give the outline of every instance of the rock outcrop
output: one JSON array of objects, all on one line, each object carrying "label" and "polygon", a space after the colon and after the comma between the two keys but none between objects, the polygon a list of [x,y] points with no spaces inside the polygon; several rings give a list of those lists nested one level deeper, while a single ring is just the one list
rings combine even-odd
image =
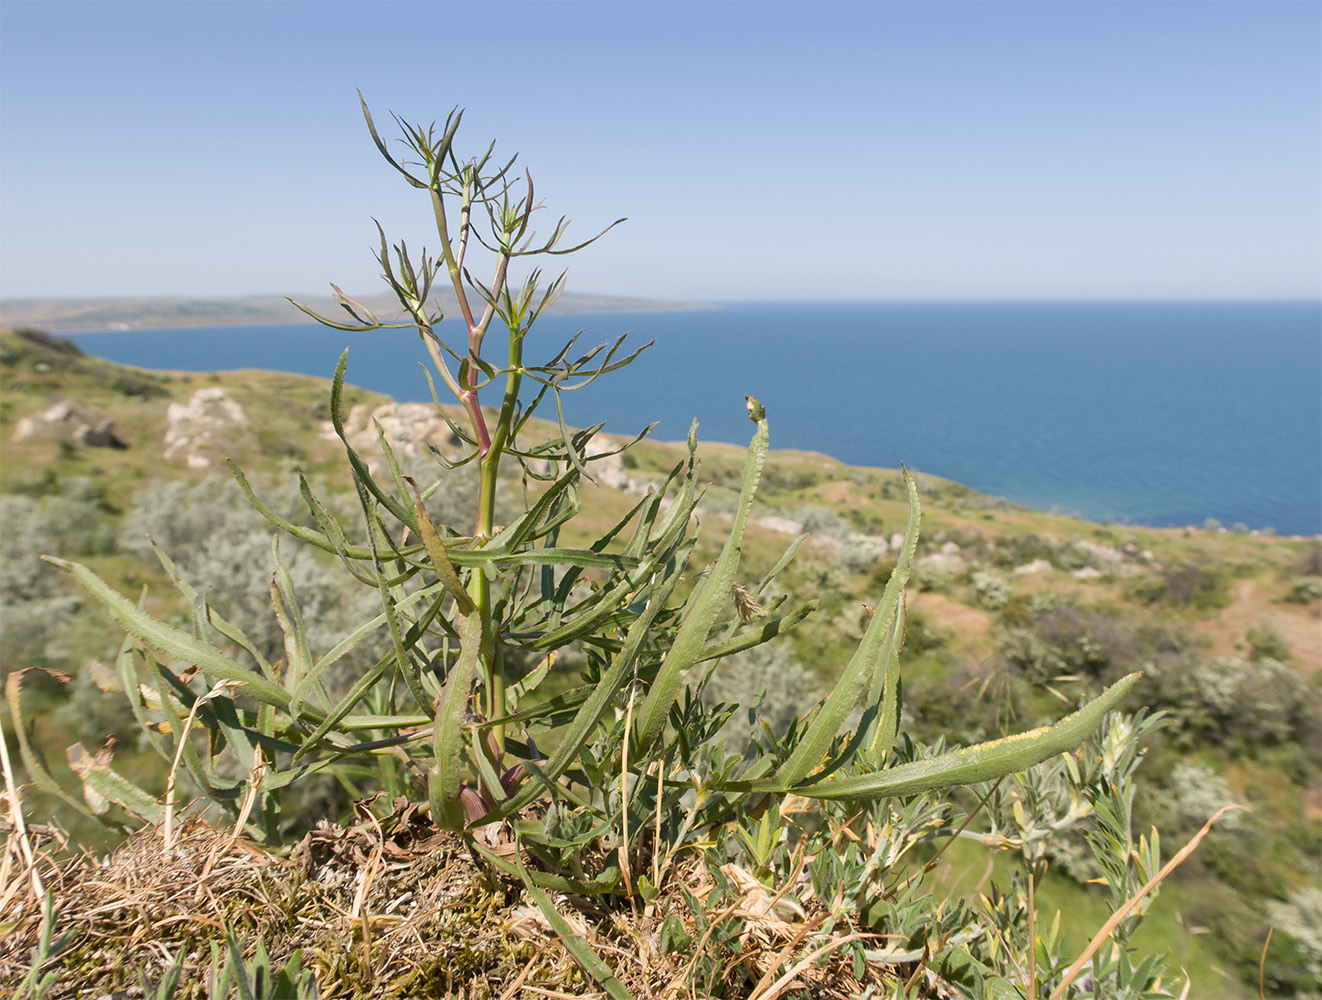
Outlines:
[{"label": "rock outcrop", "polygon": [[608,454],[617,450],[620,446],[618,441],[597,433],[588,443],[586,449],[586,466],[589,472],[600,485],[608,488],[626,492],[640,492],[638,485],[628,475],[624,465],[622,454]]},{"label": "rock outcrop", "polygon": [[769,530],[789,535],[798,535],[803,533],[804,525],[802,521],[792,519],[775,515],[769,515],[756,518],[756,523]]},{"label": "rock outcrop", "polygon": [[115,434],[113,422],[100,412],[70,400],[62,400],[34,416],[19,419],[11,439],[16,442],[46,439],[69,440],[86,446],[122,449],[128,446]]},{"label": "rock outcrop", "polygon": [[221,387],[208,387],[195,391],[186,403],[171,403],[167,410],[164,458],[169,459],[183,458],[191,468],[209,468],[222,453],[248,431],[249,423],[243,409]]},{"label": "rock outcrop", "polygon": [[[384,470],[383,455],[376,425],[380,424],[381,432],[400,462],[427,456],[431,445],[452,458],[462,450],[461,443],[433,405],[420,403],[389,403],[374,407],[364,403],[352,407],[345,421],[344,429],[347,441],[364,459],[375,476]],[[332,441],[338,439],[333,424],[327,421],[322,424],[321,437]]]}]

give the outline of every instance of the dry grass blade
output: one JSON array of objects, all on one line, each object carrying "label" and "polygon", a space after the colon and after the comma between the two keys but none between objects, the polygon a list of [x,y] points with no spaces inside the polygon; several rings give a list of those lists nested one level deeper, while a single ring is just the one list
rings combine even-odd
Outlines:
[{"label": "dry grass blade", "polygon": [[6,848],[3,866],[3,872],[0,876],[0,891],[4,891],[6,903],[9,895],[9,873],[13,839],[17,838],[36,899],[41,900],[46,893],[36,867],[34,853],[23,816],[20,797],[13,778],[13,772],[6,741],[0,734],[0,761],[3,765],[3,772],[13,832]]},{"label": "dry grass blade", "polygon": [[535,955],[524,967],[517,977],[506,989],[498,1000],[513,1000],[516,994],[537,962],[537,958]]},{"label": "dry grass blade", "polygon": [[1266,959],[1271,939],[1274,931],[1274,927],[1269,927],[1260,958],[1258,983],[1260,1000],[1265,1000],[1265,967]]},{"label": "dry grass blade", "polygon": [[1190,840],[1162,867],[1160,871],[1123,904],[1102,927],[1067,971],[1059,984],[1051,994],[1049,1000],[1059,1000],[1086,964],[1107,939],[1115,928],[1152,890],[1189,857],[1209,832],[1218,819],[1227,812],[1247,809],[1239,805],[1227,805],[1218,810]]},{"label": "dry grass blade", "polygon": [[768,988],[775,970],[783,964],[800,944],[805,936],[812,931],[828,918],[831,914],[825,913],[802,925],[789,942],[769,965],[766,971],[756,985],[749,999],[754,1000],[762,995],[763,990]]},{"label": "dry grass blade", "polygon": [[805,956],[764,992],[753,993],[749,1000],[773,1000],[792,984],[799,974],[824,955],[836,950],[852,941],[876,937],[876,934],[860,932],[836,938]]}]

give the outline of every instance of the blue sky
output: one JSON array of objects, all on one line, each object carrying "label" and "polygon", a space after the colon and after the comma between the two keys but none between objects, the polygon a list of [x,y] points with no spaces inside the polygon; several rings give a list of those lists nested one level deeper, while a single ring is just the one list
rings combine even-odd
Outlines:
[{"label": "blue sky", "polygon": [[361,88],[378,117],[429,121],[465,105],[460,148],[519,152],[552,216],[568,214],[584,237],[620,215],[631,220],[571,262],[572,290],[676,299],[1310,297],[1322,294],[1322,5],[1313,2],[545,3],[85,3],[8,0],[0,8],[0,295],[23,296],[306,294],[334,281],[357,294],[378,291],[371,217],[415,246],[428,241],[428,204],[380,160],[362,123],[354,87]]}]

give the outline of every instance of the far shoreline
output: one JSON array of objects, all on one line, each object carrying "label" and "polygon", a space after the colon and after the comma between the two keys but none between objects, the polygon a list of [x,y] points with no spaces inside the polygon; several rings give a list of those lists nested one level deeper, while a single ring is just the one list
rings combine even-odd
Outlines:
[{"label": "far shoreline", "polygon": [[[7,329],[34,328],[53,334],[94,334],[157,330],[266,326],[316,326],[316,320],[290,305],[284,297],[272,295],[209,299],[143,298],[47,299],[9,299],[0,301],[0,326]],[[721,304],[705,302],[685,302],[567,292],[560,301],[547,308],[547,315],[602,315],[632,313],[687,312],[722,309]],[[325,297],[308,295],[298,299],[323,315],[335,318],[343,314],[338,304]],[[376,296],[365,298],[365,304],[376,311],[386,323],[399,323],[398,305],[375,301]],[[448,318],[458,314],[455,303],[442,300],[437,304]]]}]

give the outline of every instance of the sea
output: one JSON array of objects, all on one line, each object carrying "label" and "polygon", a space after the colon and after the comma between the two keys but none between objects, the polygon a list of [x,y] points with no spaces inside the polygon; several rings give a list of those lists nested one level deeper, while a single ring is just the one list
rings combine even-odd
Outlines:
[{"label": "sea", "polygon": [[[745,443],[752,432],[743,396],[761,400],[769,413],[772,447],[819,451],[854,465],[909,468],[950,479],[1019,504],[1110,523],[1165,526],[1203,525],[1212,519],[1229,529],[1322,534],[1322,301],[961,302],[737,302],[703,310],[543,316],[525,342],[526,363],[547,362],[578,334],[572,355],[627,333],[624,351],[651,343],[633,364],[563,396],[565,419],[577,427],[605,421],[607,433],[630,436],[655,421],[654,438],[682,440],[695,418],[703,439]],[[428,401],[424,349],[415,330],[357,333],[302,325],[108,331],[70,336],[85,352],[114,361],[154,369],[200,371],[259,367],[331,378],[342,350],[349,349],[347,381],[404,401]],[[462,350],[462,324],[448,320],[437,329],[457,349]],[[502,349],[502,331],[492,328],[487,344]],[[543,416],[556,415],[548,398]]]}]

